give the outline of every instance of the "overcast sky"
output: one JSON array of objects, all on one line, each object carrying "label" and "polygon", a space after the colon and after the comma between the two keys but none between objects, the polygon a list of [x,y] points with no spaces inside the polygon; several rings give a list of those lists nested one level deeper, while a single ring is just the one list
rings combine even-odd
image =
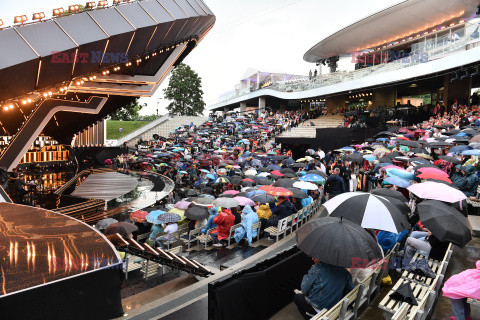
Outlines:
[{"label": "overcast sky", "polygon": [[[344,0],[327,1],[323,0],[204,0],[217,17],[215,26],[201,43],[185,60],[202,78],[203,82],[204,99],[208,106],[217,102],[219,95],[232,89],[239,82],[246,71],[250,68],[266,71],[278,71],[293,74],[306,74],[316,66],[302,60],[304,53],[318,42],[338,30],[362,18],[401,1],[397,0],[370,0],[366,1]],[[44,11],[49,18],[53,9],[77,3],[85,4],[74,0],[0,0],[0,18],[7,24],[12,23],[14,15],[27,14],[29,20],[34,12]],[[157,98],[163,98],[163,89],[168,84],[167,80],[152,98],[141,100],[149,105],[141,114],[152,114],[156,112]],[[160,103],[160,114],[165,114],[168,102],[162,99]]]}]

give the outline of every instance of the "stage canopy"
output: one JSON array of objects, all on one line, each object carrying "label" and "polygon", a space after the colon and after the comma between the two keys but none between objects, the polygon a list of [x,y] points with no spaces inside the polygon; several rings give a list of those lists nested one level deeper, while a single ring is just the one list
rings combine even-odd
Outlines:
[{"label": "stage canopy", "polygon": [[75,196],[90,199],[96,199],[109,201],[124,195],[130,192],[136,188],[138,184],[138,182],[136,178],[123,174],[115,172],[110,172],[104,173],[90,175],[72,194]]}]

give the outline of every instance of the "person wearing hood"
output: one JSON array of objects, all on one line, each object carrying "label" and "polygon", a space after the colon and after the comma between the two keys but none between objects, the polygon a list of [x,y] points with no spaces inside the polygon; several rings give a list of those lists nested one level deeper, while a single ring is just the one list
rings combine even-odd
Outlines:
[{"label": "person wearing hood", "polygon": [[243,208],[242,214],[241,227],[235,229],[234,239],[238,244],[244,237],[247,241],[250,246],[252,243],[252,239],[257,236],[257,229],[252,231],[252,225],[260,221],[257,215],[252,209],[249,205],[248,205]]},{"label": "person wearing hood", "polygon": [[462,167],[459,163],[459,165],[456,165],[454,169],[450,178],[454,186],[458,188],[463,184],[463,175],[461,171],[462,171]]},{"label": "person wearing hood", "polygon": [[269,205],[267,204],[261,204],[258,208],[256,212],[257,215],[259,219],[268,219],[272,216],[272,212]]},{"label": "person wearing hood", "polygon": [[234,224],[235,218],[230,209],[224,209],[219,211],[218,215],[212,220],[217,226],[216,230],[212,231],[211,235],[215,242],[214,246],[219,247],[228,245],[225,239],[229,238],[230,229]]},{"label": "person wearing hood", "polygon": [[454,317],[450,317],[450,320],[472,320],[470,309],[470,305],[466,302],[468,298],[480,300],[480,260],[476,262],[476,269],[469,269],[458,274],[451,276],[445,283],[442,290],[444,296],[450,299],[452,306]]},{"label": "person wearing hood", "polygon": [[464,193],[467,197],[474,196],[476,195],[478,186],[479,184],[479,179],[477,175],[473,166],[469,165],[468,165],[463,168],[462,172],[466,173],[465,174],[465,177],[463,181],[463,183],[460,187],[460,190],[464,192]]},{"label": "person wearing hood", "polygon": [[273,226],[277,226],[279,221],[297,212],[297,210],[291,202],[290,202],[286,199],[287,198],[282,196],[278,198],[278,205],[276,206],[272,217],[271,217],[267,220],[266,225],[268,227]]},{"label": "person wearing hood", "polygon": [[214,222],[214,218],[218,215],[218,212],[222,209],[219,207],[212,207],[209,211],[210,216],[209,217],[205,226],[201,231],[201,234],[205,234],[208,230],[212,229],[217,228],[217,226]]}]

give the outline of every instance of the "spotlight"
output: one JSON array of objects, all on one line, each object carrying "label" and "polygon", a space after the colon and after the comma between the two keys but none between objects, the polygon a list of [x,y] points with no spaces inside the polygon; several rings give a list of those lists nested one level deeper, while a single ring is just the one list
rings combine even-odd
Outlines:
[{"label": "spotlight", "polygon": [[8,107],[9,109],[13,109],[14,107],[13,103],[12,105],[11,103]]},{"label": "spotlight", "polygon": [[69,11],[69,13],[71,13],[78,12],[79,10],[79,5],[77,4],[75,5],[71,5],[68,7]]},{"label": "spotlight", "polygon": [[20,16],[15,16],[14,19],[14,23],[18,24],[22,24],[27,21],[27,17],[26,15],[22,15]]},{"label": "spotlight", "polygon": [[3,20],[1,18],[0,20],[0,26],[1,28],[4,24]]},{"label": "spotlight", "polygon": [[459,80],[459,73],[455,73],[455,76],[449,80],[451,81],[449,82],[455,82],[453,81]]},{"label": "spotlight", "polygon": [[93,9],[96,5],[95,6],[95,2],[87,2],[85,6],[85,7],[89,9]]},{"label": "spotlight", "polygon": [[460,80],[463,80],[467,78],[470,78],[470,74],[468,70],[469,69],[467,69],[465,74],[461,76]]},{"label": "spotlight", "polygon": [[8,111],[9,110],[8,106],[5,106],[3,107],[4,111]]},{"label": "spotlight", "polygon": [[100,7],[104,7],[108,5],[108,1],[106,0],[102,0],[98,2],[98,6]]},{"label": "spotlight", "polygon": [[56,8],[58,9],[53,9],[53,11],[52,15],[56,17],[60,16],[64,14],[64,9],[62,8]]},{"label": "spotlight", "polygon": [[480,75],[480,72],[479,67],[477,64],[475,71],[476,72],[474,72],[469,76],[474,77]]},{"label": "spotlight", "polygon": [[40,12],[38,13],[34,13],[32,19],[33,20],[43,20],[41,19],[45,18],[45,14],[44,12]]},{"label": "spotlight", "polygon": [[120,3],[122,1],[120,0],[113,0],[113,4],[115,5]]}]

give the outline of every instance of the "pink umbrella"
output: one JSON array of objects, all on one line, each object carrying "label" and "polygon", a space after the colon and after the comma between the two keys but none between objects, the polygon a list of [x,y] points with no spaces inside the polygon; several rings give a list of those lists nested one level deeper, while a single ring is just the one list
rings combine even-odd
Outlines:
[{"label": "pink umbrella", "polygon": [[234,190],[228,190],[223,193],[224,194],[230,194],[235,195],[241,192]]},{"label": "pink umbrella", "polygon": [[394,169],[405,170],[405,169],[398,166],[393,165],[390,165],[386,166],[380,169],[382,170],[386,170],[392,168]]},{"label": "pink umbrella", "polygon": [[240,206],[244,206],[249,205],[253,207],[256,204],[251,199],[244,197],[239,196],[237,197],[232,198],[238,202]]},{"label": "pink umbrella", "polygon": [[282,177],[284,176],[280,171],[276,170],[270,172],[272,173],[270,174]]},{"label": "pink umbrella", "polygon": [[420,198],[436,200],[452,203],[461,201],[467,198],[463,192],[459,190],[447,185],[443,183],[434,182],[430,181],[425,182],[416,184],[413,184],[409,187],[407,189]]},{"label": "pink umbrella", "polygon": [[441,175],[445,177],[449,178],[449,175],[445,172],[439,169],[431,167],[424,167],[417,169],[422,173],[433,173]]},{"label": "pink umbrella", "polygon": [[177,202],[174,206],[179,209],[184,210],[188,209],[188,208],[191,203],[187,201],[182,200],[182,201]]}]

